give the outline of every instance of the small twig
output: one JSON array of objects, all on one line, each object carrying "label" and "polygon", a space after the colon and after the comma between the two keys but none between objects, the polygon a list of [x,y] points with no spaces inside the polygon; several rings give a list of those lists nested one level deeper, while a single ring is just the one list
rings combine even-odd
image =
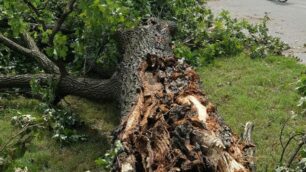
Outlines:
[{"label": "small twig", "polygon": [[35,14],[38,18],[38,23],[39,21],[42,25],[45,30],[46,28],[46,26],[44,21],[39,19],[41,18],[40,17],[41,15],[38,9],[28,0],[23,0],[23,1]]},{"label": "small twig", "polygon": [[64,12],[58,19],[52,30],[52,32],[49,37],[49,44],[52,45],[54,37],[55,37],[56,33],[60,30],[62,25],[69,14],[73,11],[73,7],[76,1],[77,0],[72,0],[70,1],[69,1]]},{"label": "small twig", "polygon": [[2,153],[9,144],[17,137],[24,132],[29,128],[41,125],[41,123],[36,124],[30,125],[28,124],[21,129],[20,132],[19,132],[16,134],[10,137],[6,143],[4,144],[0,150],[0,153]]},{"label": "small twig", "polygon": [[283,124],[280,132],[279,139],[282,149],[282,152],[280,157],[279,164],[282,164],[285,153],[285,152],[287,149],[287,148],[293,139],[294,140],[297,136],[302,135],[304,134],[302,133],[298,133],[291,136],[290,136],[285,145],[284,146],[283,140],[284,130],[288,123],[290,119],[290,118],[291,117],[287,118]]},{"label": "small twig", "polygon": [[293,139],[300,135],[301,135],[303,134],[300,133],[296,134],[290,137],[286,143],[285,146],[284,145],[282,151],[281,156],[279,162],[279,164],[282,164],[283,158],[286,150],[289,145]]},{"label": "small twig", "polygon": [[285,122],[283,124],[281,129],[279,138],[280,142],[281,145],[284,150],[283,140],[282,137],[283,136],[283,132],[287,124],[290,119],[291,118],[287,118]]},{"label": "small twig", "polygon": [[302,138],[295,150],[290,157],[289,161],[288,159],[287,167],[289,168],[291,165],[293,161],[304,144],[306,144],[306,133]]},{"label": "small twig", "polygon": [[23,0],[24,3],[34,12],[37,17],[41,16],[40,15],[39,11],[38,10],[31,2],[27,0]]},{"label": "small twig", "polygon": [[10,137],[6,143],[4,144],[0,150],[0,153],[4,151],[4,150],[10,143],[12,141],[17,137],[28,129],[28,125],[30,124],[28,124],[23,128],[22,127],[21,131],[14,135]]}]

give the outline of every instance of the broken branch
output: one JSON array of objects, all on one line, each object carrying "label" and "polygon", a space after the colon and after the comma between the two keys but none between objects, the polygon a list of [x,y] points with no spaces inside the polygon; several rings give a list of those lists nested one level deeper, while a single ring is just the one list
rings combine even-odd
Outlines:
[{"label": "broken branch", "polygon": [[53,42],[53,40],[56,34],[61,28],[61,27],[68,15],[72,12],[74,4],[75,4],[76,0],[73,0],[69,1],[65,9],[63,14],[58,19],[52,30],[52,32],[49,37],[49,44],[51,45]]},{"label": "broken branch", "polygon": [[252,141],[252,138],[251,138],[254,126],[255,125],[251,122],[247,122],[244,129],[243,137],[242,137],[245,143],[245,146],[244,151],[248,161],[251,172],[256,172],[256,165],[254,161],[255,157],[255,147]]},{"label": "broken branch", "polygon": [[4,44],[6,46],[14,51],[16,51],[22,54],[29,56],[31,54],[31,50],[28,49],[9,39],[2,34],[0,32],[0,42]]},{"label": "broken branch", "polygon": [[299,142],[298,146],[296,148],[290,157],[289,161],[288,159],[287,167],[289,168],[291,165],[293,161],[304,144],[306,144],[306,135],[304,135]]},{"label": "broken branch", "polygon": [[57,65],[48,58],[45,54],[40,51],[32,37],[27,33],[22,34],[23,37],[29,48],[26,48],[11,40],[0,33],[0,42],[4,44],[6,46],[14,51],[18,52],[24,55],[35,59],[47,73],[60,74],[60,71]]}]

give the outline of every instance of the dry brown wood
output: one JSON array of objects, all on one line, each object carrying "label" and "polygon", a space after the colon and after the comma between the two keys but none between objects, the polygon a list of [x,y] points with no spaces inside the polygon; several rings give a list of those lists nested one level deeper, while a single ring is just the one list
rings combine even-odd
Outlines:
[{"label": "dry brown wood", "polygon": [[201,91],[199,83],[199,78],[195,71],[185,63],[181,63],[176,59],[172,57],[159,57],[150,54],[140,67],[139,71],[140,81],[142,87],[135,105],[130,113],[123,120],[120,126],[124,127],[118,132],[118,137],[124,145],[124,151],[118,157],[115,171],[223,171],[250,171],[252,163],[248,163],[249,158],[244,155],[245,148],[251,143],[244,144],[247,142],[239,143],[237,137],[233,135],[217,114],[215,108],[206,98]]},{"label": "dry brown wood", "polygon": [[244,152],[247,159],[247,161],[252,172],[256,172],[255,154],[255,146],[252,140],[252,134],[254,126],[255,125],[251,122],[247,122],[245,126],[244,131],[242,138],[244,142],[245,147],[244,148]]}]

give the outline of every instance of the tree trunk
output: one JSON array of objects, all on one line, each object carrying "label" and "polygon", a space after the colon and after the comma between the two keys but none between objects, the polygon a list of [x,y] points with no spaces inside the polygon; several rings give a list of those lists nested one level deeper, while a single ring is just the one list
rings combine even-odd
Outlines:
[{"label": "tree trunk", "polygon": [[[175,25],[169,22],[151,18],[144,24],[136,29],[119,32],[118,40],[123,56],[116,73],[109,79],[104,80],[84,78],[78,78],[67,75],[58,74],[59,69],[51,62],[52,67],[47,66],[44,60],[37,60],[46,71],[54,74],[34,75],[37,79],[44,81],[49,77],[55,77],[59,79],[58,86],[59,93],[63,95],[69,94],[99,100],[117,100],[121,109],[122,121],[115,133],[115,138],[120,140],[123,145],[123,149],[114,162],[114,171],[131,172],[156,171],[160,172],[169,171],[211,171],[232,172],[236,171],[243,172],[250,171],[250,164],[254,165],[253,159],[249,158],[245,150],[252,145],[247,142],[239,141],[237,136],[232,134],[230,128],[226,126],[218,114],[215,107],[210,103],[200,89],[199,78],[195,71],[182,60],[176,59],[173,54],[171,44],[171,36],[175,30]],[[0,88],[17,86],[22,87],[29,87],[29,82],[34,76],[24,75],[14,77],[0,76]],[[45,55],[37,54],[29,54],[30,50],[15,44],[2,36],[1,42],[17,51],[27,53],[30,57],[46,59]],[[36,52],[40,53],[38,48]]]},{"label": "tree trunk", "polygon": [[214,106],[210,103],[201,91],[199,83],[199,78],[195,71],[182,60],[174,58],[171,48],[171,36],[174,27],[172,23],[151,19],[142,27],[129,31],[124,32],[120,35],[123,52],[123,61],[120,66],[118,76],[121,82],[121,90],[120,101],[123,115],[121,123],[115,135],[123,144],[124,150],[117,156],[114,171],[120,171],[124,172],[133,171],[226,171],[232,172],[237,171],[250,171],[244,149],[247,145],[238,142],[238,139],[223,122],[217,113]]}]

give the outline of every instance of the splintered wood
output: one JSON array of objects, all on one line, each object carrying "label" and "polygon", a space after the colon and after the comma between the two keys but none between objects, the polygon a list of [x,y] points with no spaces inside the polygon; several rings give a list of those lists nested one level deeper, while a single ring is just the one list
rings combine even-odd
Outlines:
[{"label": "splintered wood", "polygon": [[156,171],[160,172],[173,171],[213,171],[244,172],[250,171],[244,155],[244,144],[238,142],[237,137],[233,135],[228,127],[224,124],[222,120],[217,114],[215,108],[205,97],[201,91],[198,76],[192,68],[183,62],[171,57],[166,57],[162,58],[152,55],[148,55],[147,59],[139,69],[138,74],[142,84],[142,88],[138,93],[137,99],[131,112],[123,118],[120,128],[117,134],[117,139],[121,140],[124,146],[123,152],[118,155],[114,171],[120,171],[124,172],[135,171],[146,172]]}]

